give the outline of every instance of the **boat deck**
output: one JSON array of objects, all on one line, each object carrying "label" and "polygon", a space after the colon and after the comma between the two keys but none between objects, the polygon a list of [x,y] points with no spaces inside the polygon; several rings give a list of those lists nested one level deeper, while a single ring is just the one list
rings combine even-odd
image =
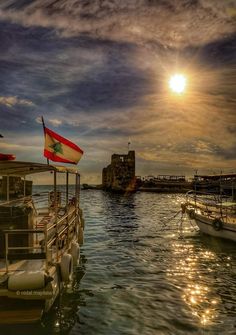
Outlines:
[{"label": "boat deck", "polygon": [[[8,270],[9,274],[14,272],[17,271],[38,271],[43,270],[45,265],[45,261],[44,260],[36,259],[38,260],[32,259],[34,260],[27,260],[15,261],[10,264],[9,263]],[[0,259],[0,277],[1,279],[1,275],[5,274],[6,272],[5,260]]]}]

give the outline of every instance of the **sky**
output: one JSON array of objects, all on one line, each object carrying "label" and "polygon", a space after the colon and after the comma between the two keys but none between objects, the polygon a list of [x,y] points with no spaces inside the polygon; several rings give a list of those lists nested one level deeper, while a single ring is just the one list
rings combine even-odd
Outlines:
[{"label": "sky", "polygon": [[[45,162],[43,155],[44,136],[40,119],[43,114],[47,127],[76,143],[85,151],[78,165],[84,183],[101,183],[102,168],[109,165],[112,153],[127,153],[129,141],[130,148],[136,152],[136,175],[183,174],[190,176],[197,170],[202,173],[236,172],[236,0],[56,0],[1,0],[0,8],[0,132],[4,137],[0,139],[0,153],[16,154],[17,160],[40,162]],[[183,73],[187,79],[186,91],[182,94],[176,94],[170,91],[168,84],[170,77],[176,73]]]}]

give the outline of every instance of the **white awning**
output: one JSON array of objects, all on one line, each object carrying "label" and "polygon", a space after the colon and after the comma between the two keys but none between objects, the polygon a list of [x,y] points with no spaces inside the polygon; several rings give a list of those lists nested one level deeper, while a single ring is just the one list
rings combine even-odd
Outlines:
[{"label": "white awning", "polygon": [[78,174],[78,170],[76,168],[63,166],[56,166],[48,164],[30,162],[12,161],[0,161],[0,175],[3,176],[19,176],[23,177],[27,175],[32,174],[50,171],[56,171],[62,173],[69,173]]}]

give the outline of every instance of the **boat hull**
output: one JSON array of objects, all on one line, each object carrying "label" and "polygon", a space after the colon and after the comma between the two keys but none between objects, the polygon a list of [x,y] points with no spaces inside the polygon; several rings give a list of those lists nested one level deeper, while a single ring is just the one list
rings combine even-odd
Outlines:
[{"label": "boat hull", "polygon": [[216,230],[213,224],[213,219],[205,217],[204,216],[199,214],[195,214],[195,218],[194,219],[201,232],[212,236],[225,239],[235,241],[236,243],[236,224],[224,223],[223,221],[222,228],[218,230]]},{"label": "boat hull", "polygon": [[14,299],[6,297],[1,297],[0,302],[0,325],[25,324],[34,323],[38,322],[41,318],[43,314],[44,306],[44,300],[33,300],[23,301],[20,299]]},{"label": "boat hull", "polygon": [[40,321],[44,313],[48,312],[54,303],[60,292],[60,289],[62,289],[62,283],[59,278],[58,273],[53,267],[50,272],[52,280],[45,288],[41,289],[27,289],[14,291],[10,290],[6,287],[0,289],[0,324],[20,324],[34,323]]}]

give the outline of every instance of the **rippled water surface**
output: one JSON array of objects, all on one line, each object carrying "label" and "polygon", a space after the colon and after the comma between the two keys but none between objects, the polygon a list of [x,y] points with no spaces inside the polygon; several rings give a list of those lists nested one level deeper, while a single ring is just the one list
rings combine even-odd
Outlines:
[{"label": "rippled water surface", "polygon": [[[180,208],[181,196],[150,193],[138,193],[128,196],[105,193],[101,191],[86,190],[81,192],[81,203],[86,224],[85,243],[81,252],[80,265],[77,269],[73,285],[67,289],[56,306],[40,325],[33,327],[33,334],[84,334],[88,335],[149,334],[167,335],[190,334],[236,334],[236,249],[234,243],[201,235],[190,224],[188,220],[184,220],[183,237],[178,232],[179,217],[169,220]],[[32,334],[32,327],[11,327],[7,329],[8,334]],[[0,328],[0,334],[5,334]]]}]

